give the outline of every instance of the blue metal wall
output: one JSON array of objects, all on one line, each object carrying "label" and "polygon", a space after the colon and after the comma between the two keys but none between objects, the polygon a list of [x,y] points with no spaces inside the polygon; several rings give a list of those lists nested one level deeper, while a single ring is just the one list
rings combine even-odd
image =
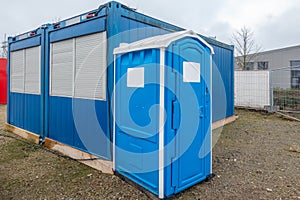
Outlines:
[{"label": "blue metal wall", "polygon": [[7,118],[7,122],[12,125],[16,126],[34,133],[43,136],[43,120],[44,112],[43,114],[44,96],[44,85],[43,81],[44,71],[44,62],[45,28],[40,28],[33,31],[36,35],[30,36],[31,32],[25,33],[28,36],[24,39],[19,36],[15,37],[10,37],[9,40],[8,70],[8,74],[10,74],[10,53],[16,51],[37,46],[41,46],[41,56],[42,56],[40,65],[41,69],[40,71],[41,81],[41,88],[40,95],[10,92],[10,75],[8,79],[8,101]]},{"label": "blue metal wall", "polygon": [[[46,67],[47,71],[46,80],[47,85],[46,90],[45,129],[45,136],[59,142],[106,159],[111,159],[110,146],[110,136],[108,130],[108,102],[105,101],[67,97],[50,96],[49,94],[50,84],[50,57],[47,55]],[[58,28],[56,23],[47,30],[47,45],[46,50],[50,55],[50,45],[51,43],[95,33],[106,31],[106,21],[107,19],[105,15],[106,10],[102,9],[98,14],[98,15],[91,19],[81,19],[80,23],[69,26],[66,25],[66,21],[60,22]],[[92,116],[95,112],[98,120],[96,124],[91,121]],[[94,10],[88,13],[94,13]],[[83,16],[87,15],[87,13],[81,15]],[[79,127],[84,127],[84,131],[83,129]],[[101,129],[98,128],[100,125]]]},{"label": "blue metal wall", "polygon": [[234,63],[233,65],[234,59],[233,48],[226,48],[218,46],[213,44],[213,46],[215,53],[213,56],[213,67],[212,72],[213,76],[212,81],[212,89],[213,87],[212,96],[212,112],[213,122],[215,122],[234,115]]}]

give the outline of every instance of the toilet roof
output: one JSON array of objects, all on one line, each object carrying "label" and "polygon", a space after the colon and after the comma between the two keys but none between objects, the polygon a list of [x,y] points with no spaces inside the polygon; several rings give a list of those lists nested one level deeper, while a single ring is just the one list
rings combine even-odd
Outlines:
[{"label": "toilet roof", "polygon": [[173,42],[186,37],[190,37],[198,39],[200,41],[206,46],[210,49],[212,55],[214,52],[213,47],[206,42],[206,41],[193,31],[189,30],[190,31],[181,31],[172,33],[148,38],[131,43],[121,43],[120,46],[114,49],[114,54],[119,54],[136,51],[145,49],[162,48],[166,48]]}]

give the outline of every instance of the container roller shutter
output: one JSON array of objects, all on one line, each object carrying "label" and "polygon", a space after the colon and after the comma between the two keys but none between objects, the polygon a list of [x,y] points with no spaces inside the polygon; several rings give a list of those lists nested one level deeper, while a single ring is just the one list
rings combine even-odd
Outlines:
[{"label": "container roller shutter", "polygon": [[40,65],[41,51],[41,47],[39,46],[40,47],[35,47],[26,49],[25,52],[25,93],[30,94],[40,94]]},{"label": "container roller shutter", "polygon": [[10,66],[11,86],[10,88],[11,92],[25,93],[24,92],[24,79],[25,61],[25,50],[21,50],[17,51],[11,52],[10,57]]},{"label": "container roller shutter", "polygon": [[76,98],[93,99],[106,100],[106,85],[107,75],[106,71],[107,65],[107,49],[106,32],[100,32],[102,33],[97,33],[57,42],[51,44],[51,76],[50,83],[51,87],[50,94],[52,96],[74,97]]},{"label": "container roller shutter", "polygon": [[54,43],[51,44],[51,87],[50,94],[53,96],[63,96],[72,97],[73,95],[73,77],[74,55],[74,39],[68,39],[70,40],[66,40]]},{"label": "container roller shutter", "polygon": [[106,68],[106,64],[107,62],[106,57],[107,51],[106,32],[101,32],[103,33],[98,33],[80,37],[76,38],[75,53],[76,51],[75,78],[75,97],[78,98],[97,99],[106,100],[106,75],[107,77]]}]

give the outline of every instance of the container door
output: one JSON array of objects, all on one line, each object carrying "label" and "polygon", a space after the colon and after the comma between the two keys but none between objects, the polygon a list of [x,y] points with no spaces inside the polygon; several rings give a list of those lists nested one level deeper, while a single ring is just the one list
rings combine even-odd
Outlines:
[{"label": "container door", "polygon": [[43,73],[42,69],[44,64],[41,56],[43,51],[43,46],[41,32],[41,35],[29,38],[10,44],[9,61],[9,69],[10,86],[9,90],[8,121],[10,124],[42,136],[43,132],[43,123],[42,119],[43,109],[43,96],[42,77]]},{"label": "container door", "polygon": [[115,170],[119,173],[146,188],[155,194],[158,194],[158,149],[159,115],[159,85],[156,83],[159,82],[159,62],[157,59],[158,50],[145,50],[145,51],[129,53],[122,56],[117,60],[116,75],[116,82],[115,89],[116,93],[115,118],[116,122],[115,129]]},{"label": "container door", "polygon": [[175,51],[173,57],[173,66],[176,72],[176,98],[172,103],[173,110],[172,127],[177,132],[175,137],[176,143],[175,151],[176,156],[172,165],[172,185],[175,189],[175,194],[205,179],[210,168],[210,163],[206,163],[207,154],[206,147],[209,148],[209,144],[205,144],[204,140],[208,129],[207,123],[209,122],[209,98],[205,98],[209,91],[209,84],[205,78],[210,73],[206,73],[210,66],[209,55],[206,49],[193,39],[185,39],[178,42],[175,46]]}]

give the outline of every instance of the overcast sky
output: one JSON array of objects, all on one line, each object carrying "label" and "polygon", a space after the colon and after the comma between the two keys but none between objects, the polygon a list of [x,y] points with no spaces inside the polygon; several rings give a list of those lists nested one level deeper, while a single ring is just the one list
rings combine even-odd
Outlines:
[{"label": "overcast sky", "polygon": [[[233,32],[239,29],[243,26],[247,26],[254,31],[257,44],[261,45],[264,50],[272,49],[296,45],[300,44],[300,5],[298,0],[253,0],[249,1],[233,0],[212,0],[208,1],[198,0],[186,0],[182,1],[168,0],[120,0],[118,1],[136,9],[140,12],[185,28],[193,30],[207,36],[216,36],[218,40],[229,43]],[[0,17],[1,21],[0,28],[0,40],[3,41],[4,35],[6,33],[13,36],[36,28],[42,24],[55,21],[58,19],[64,19],[96,8],[101,4],[108,2],[101,0],[50,0],[46,1],[38,0],[4,0],[1,6]]]}]

